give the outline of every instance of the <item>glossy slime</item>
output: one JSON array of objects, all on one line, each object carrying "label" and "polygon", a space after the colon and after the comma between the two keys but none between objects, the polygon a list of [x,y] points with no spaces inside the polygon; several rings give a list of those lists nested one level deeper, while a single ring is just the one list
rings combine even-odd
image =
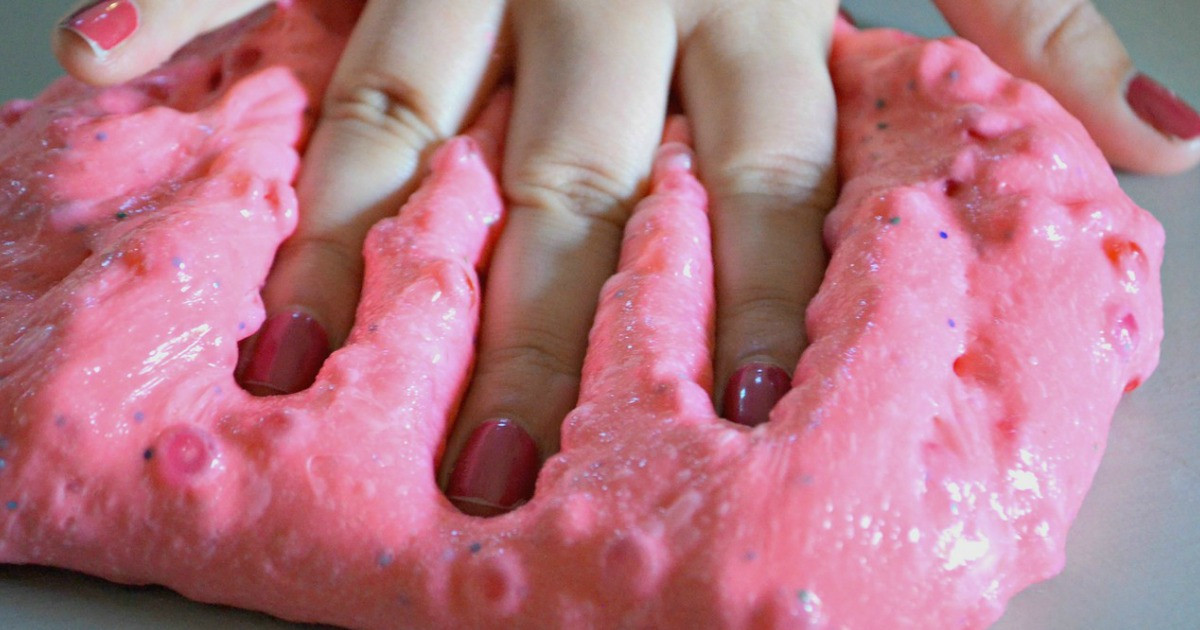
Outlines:
[{"label": "glossy slime", "polygon": [[477,276],[504,212],[493,174],[503,105],[491,109],[473,133],[442,146],[422,187],[397,217],[376,224],[365,246],[366,276],[354,330],[306,392],[255,399],[233,383],[238,342],[263,323],[259,291],[277,246],[294,229],[296,152],[355,14],[350,2],[300,2],[258,15],[195,43],[161,70],[125,86],[100,90],[62,79],[35,101],[7,104],[0,118],[0,561],[62,566],[126,583],[161,583],[195,599],[263,610],[284,618],[361,627],[982,627],[997,619],[1012,594],[1061,570],[1066,533],[1097,467],[1114,407],[1155,367],[1161,335],[1161,227],[1127,198],[1083,129],[1038,88],[1005,75],[968,43],[839,27],[831,62],[839,100],[841,197],[824,230],[833,259],[807,318],[810,345],[770,422],[751,430],[719,419],[710,404],[713,290],[705,196],[682,144],[667,143],[655,165],[652,190],[627,225],[619,272],[606,284],[590,340],[579,403],[562,427],[562,451],[545,462],[533,501],[506,516],[481,520],[458,513],[435,486],[433,472],[471,366],[480,295]]}]

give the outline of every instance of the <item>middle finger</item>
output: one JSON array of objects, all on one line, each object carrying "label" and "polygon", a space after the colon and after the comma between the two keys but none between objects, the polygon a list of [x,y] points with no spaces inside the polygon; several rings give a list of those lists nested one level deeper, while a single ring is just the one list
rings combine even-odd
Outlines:
[{"label": "middle finger", "polygon": [[669,8],[657,2],[628,1],[528,0],[515,2],[510,15],[516,47],[515,98],[505,157],[503,185],[511,210],[489,271],[476,372],[448,446],[442,473],[448,477],[447,494],[462,510],[484,516],[511,509],[529,497],[540,460],[557,450],[560,423],[576,402],[581,366],[601,284],[613,273],[624,221],[648,174],[654,150],[661,135],[675,50],[675,30]]}]

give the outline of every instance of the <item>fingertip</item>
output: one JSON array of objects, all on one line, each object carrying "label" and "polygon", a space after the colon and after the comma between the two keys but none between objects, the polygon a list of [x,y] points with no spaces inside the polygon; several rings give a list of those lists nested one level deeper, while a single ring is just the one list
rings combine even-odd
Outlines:
[{"label": "fingertip", "polygon": [[1136,71],[1129,79],[1123,92],[1124,99],[1130,110],[1140,123],[1149,127],[1162,137],[1158,141],[1164,144],[1163,151],[1145,152],[1131,158],[1128,163],[1119,165],[1134,170],[1164,174],[1177,173],[1193,167],[1200,161],[1200,113],[1185,100],[1161,83],[1142,72]]},{"label": "fingertip", "polygon": [[184,3],[178,0],[93,0],[84,4],[59,22],[52,37],[52,47],[60,63],[67,72],[78,79],[96,85],[110,85],[130,80],[158,67],[195,36],[232,23],[272,0],[230,0],[206,3]]},{"label": "fingertip", "polygon": [[1037,82],[1083,124],[1113,166],[1138,173],[1167,174],[1184,171],[1200,161],[1200,118],[1194,109],[1172,92],[1135,69],[1128,52],[1112,26],[1088,0],[1056,1],[1019,0],[1015,1],[987,0],[969,3],[935,0],[944,16],[957,32],[978,44],[986,54],[1015,75]]},{"label": "fingertip", "polygon": [[59,62],[69,74],[82,81],[95,85],[113,85],[133,79],[159,66],[198,31],[182,26],[189,23],[177,16],[170,22],[175,25],[168,30],[155,15],[163,9],[149,0],[99,0],[84,5],[60,21],[53,36],[52,45]]},{"label": "fingertip", "polygon": [[1073,91],[1070,85],[1047,86],[1069,112],[1080,120],[1109,162],[1116,168],[1140,174],[1169,175],[1185,171],[1200,163],[1200,115],[1184,100],[1160,83],[1130,66],[1126,79],[1099,95],[1085,90]]},{"label": "fingertip", "polygon": [[135,75],[125,75],[127,63],[122,61],[122,50],[128,47],[142,23],[141,11],[131,0],[109,0],[86,4],[65,17],[59,22],[52,37],[52,45],[55,53],[62,66],[72,75],[81,80],[95,84],[115,83]]},{"label": "fingertip", "polygon": [[771,362],[753,361],[744,364],[731,375],[724,391],[722,413],[729,421],[749,427],[755,427],[768,421],[770,412],[782,397],[790,391],[793,380],[786,370]]},{"label": "fingertip", "polygon": [[239,381],[243,388],[257,396],[287,395],[301,391],[312,385],[321,367],[331,351],[329,339],[325,329],[315,317],[305,309],[293,307],[276,312],[268,317],[250,345],[250,354],[240,371]]},{"label": "fingertip", "polygon": [[459,453],[446,485],[446,497],[463,513],[474,516],[491,517],[508,512],[527,502],[533,495],[541,462],[538,446],[529,433],[519,424],[505,417],[483,422],[473,430]]},{"label": "fingertip", "polygon": [[100,0],[86,5],[72,13],[62,20],[59,25],[60,30],[75,35],[90,48],[93,54],[102,59],[131,37],[137,30],[141,20],[140,13],[136,5],[130,0]]}]

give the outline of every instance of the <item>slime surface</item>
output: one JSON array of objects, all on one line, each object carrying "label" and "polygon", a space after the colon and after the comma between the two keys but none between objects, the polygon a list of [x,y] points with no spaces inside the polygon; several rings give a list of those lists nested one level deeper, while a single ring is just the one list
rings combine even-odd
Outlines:
[{"label": "slime surface", "polygon": [[96,89],[62,79],[33,102],[10,102],[0,116],[0,562],[63,566],[122,582],[164,584],[192,598],[258,609],[286,618],[362,627],[956,627],[985,627],[1020,588],[1061,570],[1066,533],[1095,471],[1117,400],[1153,371],[1161,338],[1161,227],[1127,198],[1083,129],[1036,86],[1012,79],[964,41],[923,41],[897,32],[839,30],[831,61],[839,101],[841,198],[825,225],[831,265],[806,318],[811,343],[770,423],[751,430],[718,419],[710,405],[713,291],[704,190],[687,169],[684,146],[668,142],[656,162],[652,190],[628,223],[619,272],[606,285],[592,333],[578,406],[563,423],[561,452],[545,463],[533,501],[502,518],[476,519],[457,513],[433,483],[436,460],[470,371],[479,304],[478,274],[504,213],[493,170],[504,115],[493,107],[471,133],[442,147],[422,188],[398,214],[374,227],[365,247],[366,275],[354,330],[308,390],[288,397],[252,398],[232,381],[238,342],[262,325],[259,290],[276,248],[294,227],[296,151],[355,17],[355,3],[309,1],[262,14],[194,43],[161,70],[120,88]]}]

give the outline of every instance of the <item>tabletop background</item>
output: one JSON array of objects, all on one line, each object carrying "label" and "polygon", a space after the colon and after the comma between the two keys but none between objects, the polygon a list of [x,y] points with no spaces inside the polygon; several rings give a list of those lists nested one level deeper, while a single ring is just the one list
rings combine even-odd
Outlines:
[{"label": "tabletop background", "polygon": [[[1104,461],[1068,541],[1066,570],[1060,575],[1016,596],[996,630],[1041,629],[1190,629],[1200,627],[1200,419],[1200,247],[1192,240],[1200,234],[1200,169],[1172,177],[1119,176],[1124,189],[1139,205],[1153,212],[1166,228],[1168,244],[1163,273],[1166,333],[1160,366],[1152,378],[1123,402],[1114,420]],[[126,588],[77,574],[42,568],[0,566],[0,628],[11,630],[88,628],[95,629],[207,628],[285,630],[301,627],[249,612],[191,602],[163,588]],[[1200,104],[1200,0],[1095,0],[1128,46],[1137,65],[1194,104]],[[0,73],[0,101],[34,95],[61,72],[49,52],[49,31],[73,3],[68,0],[5,0],[0,29],[0,58],[8,63]],[[928,0],[846,0],[844,4],[862,26],[894,26],[931,37],[950,33]]]}]

